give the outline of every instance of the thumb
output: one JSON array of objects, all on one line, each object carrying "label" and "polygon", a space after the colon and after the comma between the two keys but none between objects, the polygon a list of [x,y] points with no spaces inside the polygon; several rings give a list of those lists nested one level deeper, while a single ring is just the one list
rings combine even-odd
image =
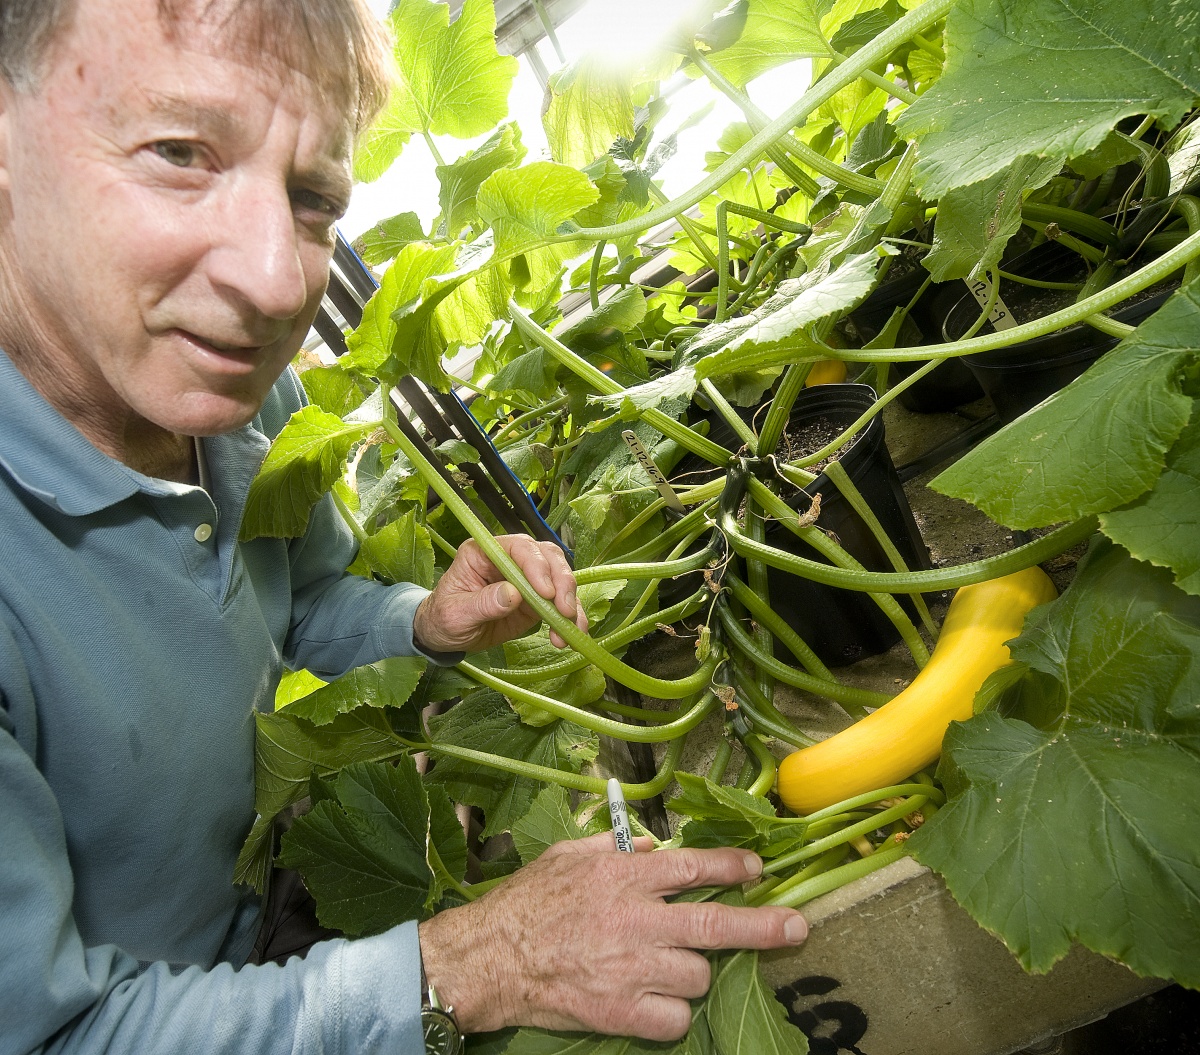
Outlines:
[{"label": "thumb", "polygon": [[515,586],[505,581],[491,585],[477,595],[478,610],[481,619],[490,620],[501,618],[511,613],[520,605],[522,598]]}]

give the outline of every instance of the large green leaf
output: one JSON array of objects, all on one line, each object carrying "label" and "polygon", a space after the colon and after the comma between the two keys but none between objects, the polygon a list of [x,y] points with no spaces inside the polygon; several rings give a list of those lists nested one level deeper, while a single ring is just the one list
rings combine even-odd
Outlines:
[{"label": "large green leaf", "polygon": [[793,823],[780,823],[772,806],[764,800],[736,788],[715,784],[701,776],[680,772],[675,775],[682,793],[666,804],[668,809],[691,819],[682,829],[683,845],[708,847],[734,845],[747,847],[765,856],[774,856],[781,848],[793,844],[803,836],[804,826]]},{"label": "large green leaf", "polygon": [[355,178],[362,181],[377,180],[396,158],[414,132],[469,138],[489,131],[508,114],[507,98],[519,66],[515,57],[499,55],[495,40],[496,20],[492,0],[465,0],[458,18],[451,24],[449,5],[428,0],[399,0],[388,19],[396,42],[395,53],[399,76],[384,113],[358,143],[354,163]]},{"label": "large green leaf", "polygon": [[1200,595],[1200,418],[1193,412],[1193,419],[1167,456],[1165,469],[1150,491],[1130,505],[1102,514],[1100,518],[1101,530],[1132,553],[1134,557],[1172,570],[1177,586],[1189,593]]},{"label": "large green leaf", "polygon": [[1035,613],[1011,649],[1015,658],[1033,669],[1000,700],[1008,718],[991,711],[950,727],[940,772],[951,799],[909,842],[919,860],[941,872],[954,896],[983,926],[1000,936],[1028,970],[1046,972],[1076,941],[1148,975],[1200,986],[1194,929],[1185,923],[1200,912],[1200,640],[1200,600],[1174,588],[1165,572],[1136,561],[1105,539],[1095,544],[1073,585],[1059,600]]},{"label": "large green leaf", "polygon": [[405,246],[412,242],[425,240],[425,236],[419,216],[415,212],[407,211],[379,221],[354,241],[354,249],[367,264],[381,265],[394,259]]},{"label": "large green leaf", "polygon": [[272,714],[256,713],[255,770],[255,808],[259,815],[248,836],[235,865],[235,882],[249,885],[260,891],[264,890],[273,850],[273,820],[278,813],[307,795],[312,776],[326,776],[353,762],[394,757],[400,749],[391,720],[395,716],[368,707],[353,713],[340,715],[327,725],[320,727],[285,710]]},{"label": "large green leaf", "polygon": [[815,339],[803,331],[812,324],[842,313],[858,304],[873,288],[878,257],[871,252],[849,257],[837,270],[830,273],[822,269],[783,282],[775,294],[746,319],[710,326],[704,342],[709,347],[720,338],[721,327],[727,327],[728,340],[716,351],[706,355],[695,363],[695,376],[702,378],[743,371],[786,360],[789,356],[814,355],[820,351]]},{"label": "large green leaf", "polygon": [[709,62],[734,83],[742,87],[759,75],[781,64],[798,59],[829,56],[829,46],[821,30],[822,18],[831,12],[834,0],[751,0],[744,29],[736,43],[710,55]]},{"label": "large green leaf", "polygon": [[[593,734],[567,721],[558,721],[538,729],[524,724],[500,694],[488,690],[473,692],[446,713],[429,721],[435,744],[446,743],[575,773],[598,755],[598,740]],[[481,807],[486,814],[485,836],[505,831],[528,811],[539,786],[531,780],[469,762],[435,754],[436,762],[430,778],[443,785],[455,800]]]},{"label": "large green leaf", "polygon": [[476,205],[480,219],[493,227],[497,254],[526,253],[527,265],[524,286],[538,290],[552,279],[564,261],[579,251],[577,243],[559,243],[537,248],[558,232],[558,228],[580,210],[596,201],[600,194],[584,174],[575,169],[551,162],[539,161],[514,169],[502,169],[492,174],[479,189]]},{"label": "large green leaf", "polygon": [[928,200],[938,198],[951,188],[974,183],[1006,168],[1016,158],[1031,156],[1062,161],[1098,146],[1123,117],[1151,114],[1170,126],[1179,120],[1200,96],[1200,69],[1194,58],[1200,51],[1200,12],[1190,0],[1131,0],[1125,3],[1097,3],[1092,0],[961,0],[949,13],[946,34],[947,63],[940,79],[896,121],[900,135],[920,138],[920,156],[913,180]]},{"label": "large green leaf", "polygon": [[572,814],[569,797],[565,789],[552,785],[544,788],[538,793],[527,813],[512,825],[512,838],[524,864],[531,863],[553,844],[561,841],[579,839],[583,834]]},{"label": "large green leaf", "polygon": [[382,277],[379,288],[365,306],[360,324],[347,338],[348,353],[340,359],[340,365],[368,377],[374,376],[391,352],[398,329],[394,314],[398,309],[419,299],[428,280],[455,270],[456,250],[454,246],[436,247],[424,242],[415,242],[404,246]]},{"label": "large green leaf", "polygon": [[807,1055],[809,1049],[807,1037],[789,1021],[786,1010],[766,983],[759,969],[757,951],[744,950],[716,957],[713,970],[713,981],[705,1007],[705,1018],[717,1050],[723,1055]]},{"label": "large green leaf", "polygon": [[562,164],[582,168],[606,153],[618,137],[632,139],[634,134],[633,76],[631,72],[616,67],[608,56],[586,55],[579,60],[552,75],[548,85],[548,104],[544,110],[542,119],[552,157]]},{"label": "large green leaf", "polygon": [[477,221],[476,199],[480,185],[496,170],[516,166],[526,154],[519,128],[515,123],[507,123],[496,130],[490,138],[478,147],[468,151],[451,165],[439,165],[435,171],[440,184],[439,200],[446,236],[455,240],[464,227]]},{"label": "large green leaf", "polygon": [[265,460],[250,489],[240,530],[241,541],[263,536],[288,538],[302,535],[306,529],[312,508],[342,474],[351,447],[374,429],[374,424],[349,423],[314,406],[307,406],[294,414],[273,442]]},{"label": "large green leaf", "polygon": [[1009,239],[1021,228],[1021,207],[1024,193],[1041,187],[1060,170],[1057,159],[1019,158],[1005,169],[980,182],[946,192],[938,204],[934,243],[924,262],[936,283],[977,275],[998,265]]},{"label": "large green leaf", "polygon": [[381,707],[402,707],[412,694],[426,667],[427,660],[420,657],[393,657],[376,663],[355,668],[333,682],[289,704],[287,709],[290,715],[308,720],[315,726],[327,726],[339,715],[353,711],[360,706]]},{"label": "large green leaf", "polygon": [[448,878],[460,883],[463,875],[439,874],[440,866],[453,867],[465,864],[465,842],[461,827],[454,825],[458,837],[445,823],[445,809],[438,810],[438,830],[445,851],[432,866],[429,859],[431,806],[426,790],[411,758],[404,756],[395,764],[357,764],[344,768],[328,787],[332,797],[321,799],[310,812],[298,819],[282,840],[280,863],[301,873],[316,902],[319,921],[353,935],[376,933],[407,920],[427,918],[439,900]]},{"label": "large green leaf", "polygon": [[998,522],[1016,528],[1044,526],[1110,510],[1134,500],[1152,487],[1163,467],[1166,454],[1186,425],[1194,401],[1181,392],[1181,371],[1200,357],[1196,335],[1200,326],[1200,282],[1194,282],[1177,293],[1130,336],[1068,386],[975,448],[930,484],[941,493],[969,500]]},{"label": "large green leaf", "polygon": [[367,569],[394,583],[413,582],[430,590],[434,584],[434,556],[431,539],[425,526],[417,520],[416,511],[409,511],[366,539],[361,545],[359,558]]}]

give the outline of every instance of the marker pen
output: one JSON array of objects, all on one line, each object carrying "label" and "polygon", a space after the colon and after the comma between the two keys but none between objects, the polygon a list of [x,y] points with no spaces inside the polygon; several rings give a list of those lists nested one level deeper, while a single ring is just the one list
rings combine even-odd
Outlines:
[{"label": "marker pen", "polygon": [[634,853],[633,836],[628,817],[627,807],[619,781],[615,778],[610,778],[607,782],[607,795],[612,824],[612,829],[617,851]]}]

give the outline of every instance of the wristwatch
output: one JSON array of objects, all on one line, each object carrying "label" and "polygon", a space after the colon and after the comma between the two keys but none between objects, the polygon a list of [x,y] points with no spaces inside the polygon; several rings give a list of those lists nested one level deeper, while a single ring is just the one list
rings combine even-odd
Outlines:
[{"label": "wristwatch", "polygon": [[427,1055],[463,1055],[465,1044],[463,1035],[457,1023],[452,1006],[442,1007],[433,986],[428,984],[422,966],[422,998],[421,1019]]}]

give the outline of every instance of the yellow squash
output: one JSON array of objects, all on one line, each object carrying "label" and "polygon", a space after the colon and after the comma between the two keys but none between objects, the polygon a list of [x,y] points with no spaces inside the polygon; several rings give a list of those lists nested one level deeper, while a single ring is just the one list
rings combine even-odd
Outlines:
[{"label": "yellow squash", "polygon": [[813,387],[819,385],[845,382],[847,375],[847,369],[845,361],[826,359],[817,361],[813,366],[806,378],[805,387]]},{"label": "yellow squash", "polygon": [[937,759],[950,721],[964,721],[972,716],[974,696],[988,675],[1011,661],[1006,643],[1019,635],[1027,612],[1057,596],[1052,582],[1038,567],[959,589],[953,598],[930,661],[907,688],[883,706],[849,728],[813,746],[795,752],[783,760],[778,771],[778,793],[786,806],[798,814],[807,814],[856,795],[899,782]]}]

